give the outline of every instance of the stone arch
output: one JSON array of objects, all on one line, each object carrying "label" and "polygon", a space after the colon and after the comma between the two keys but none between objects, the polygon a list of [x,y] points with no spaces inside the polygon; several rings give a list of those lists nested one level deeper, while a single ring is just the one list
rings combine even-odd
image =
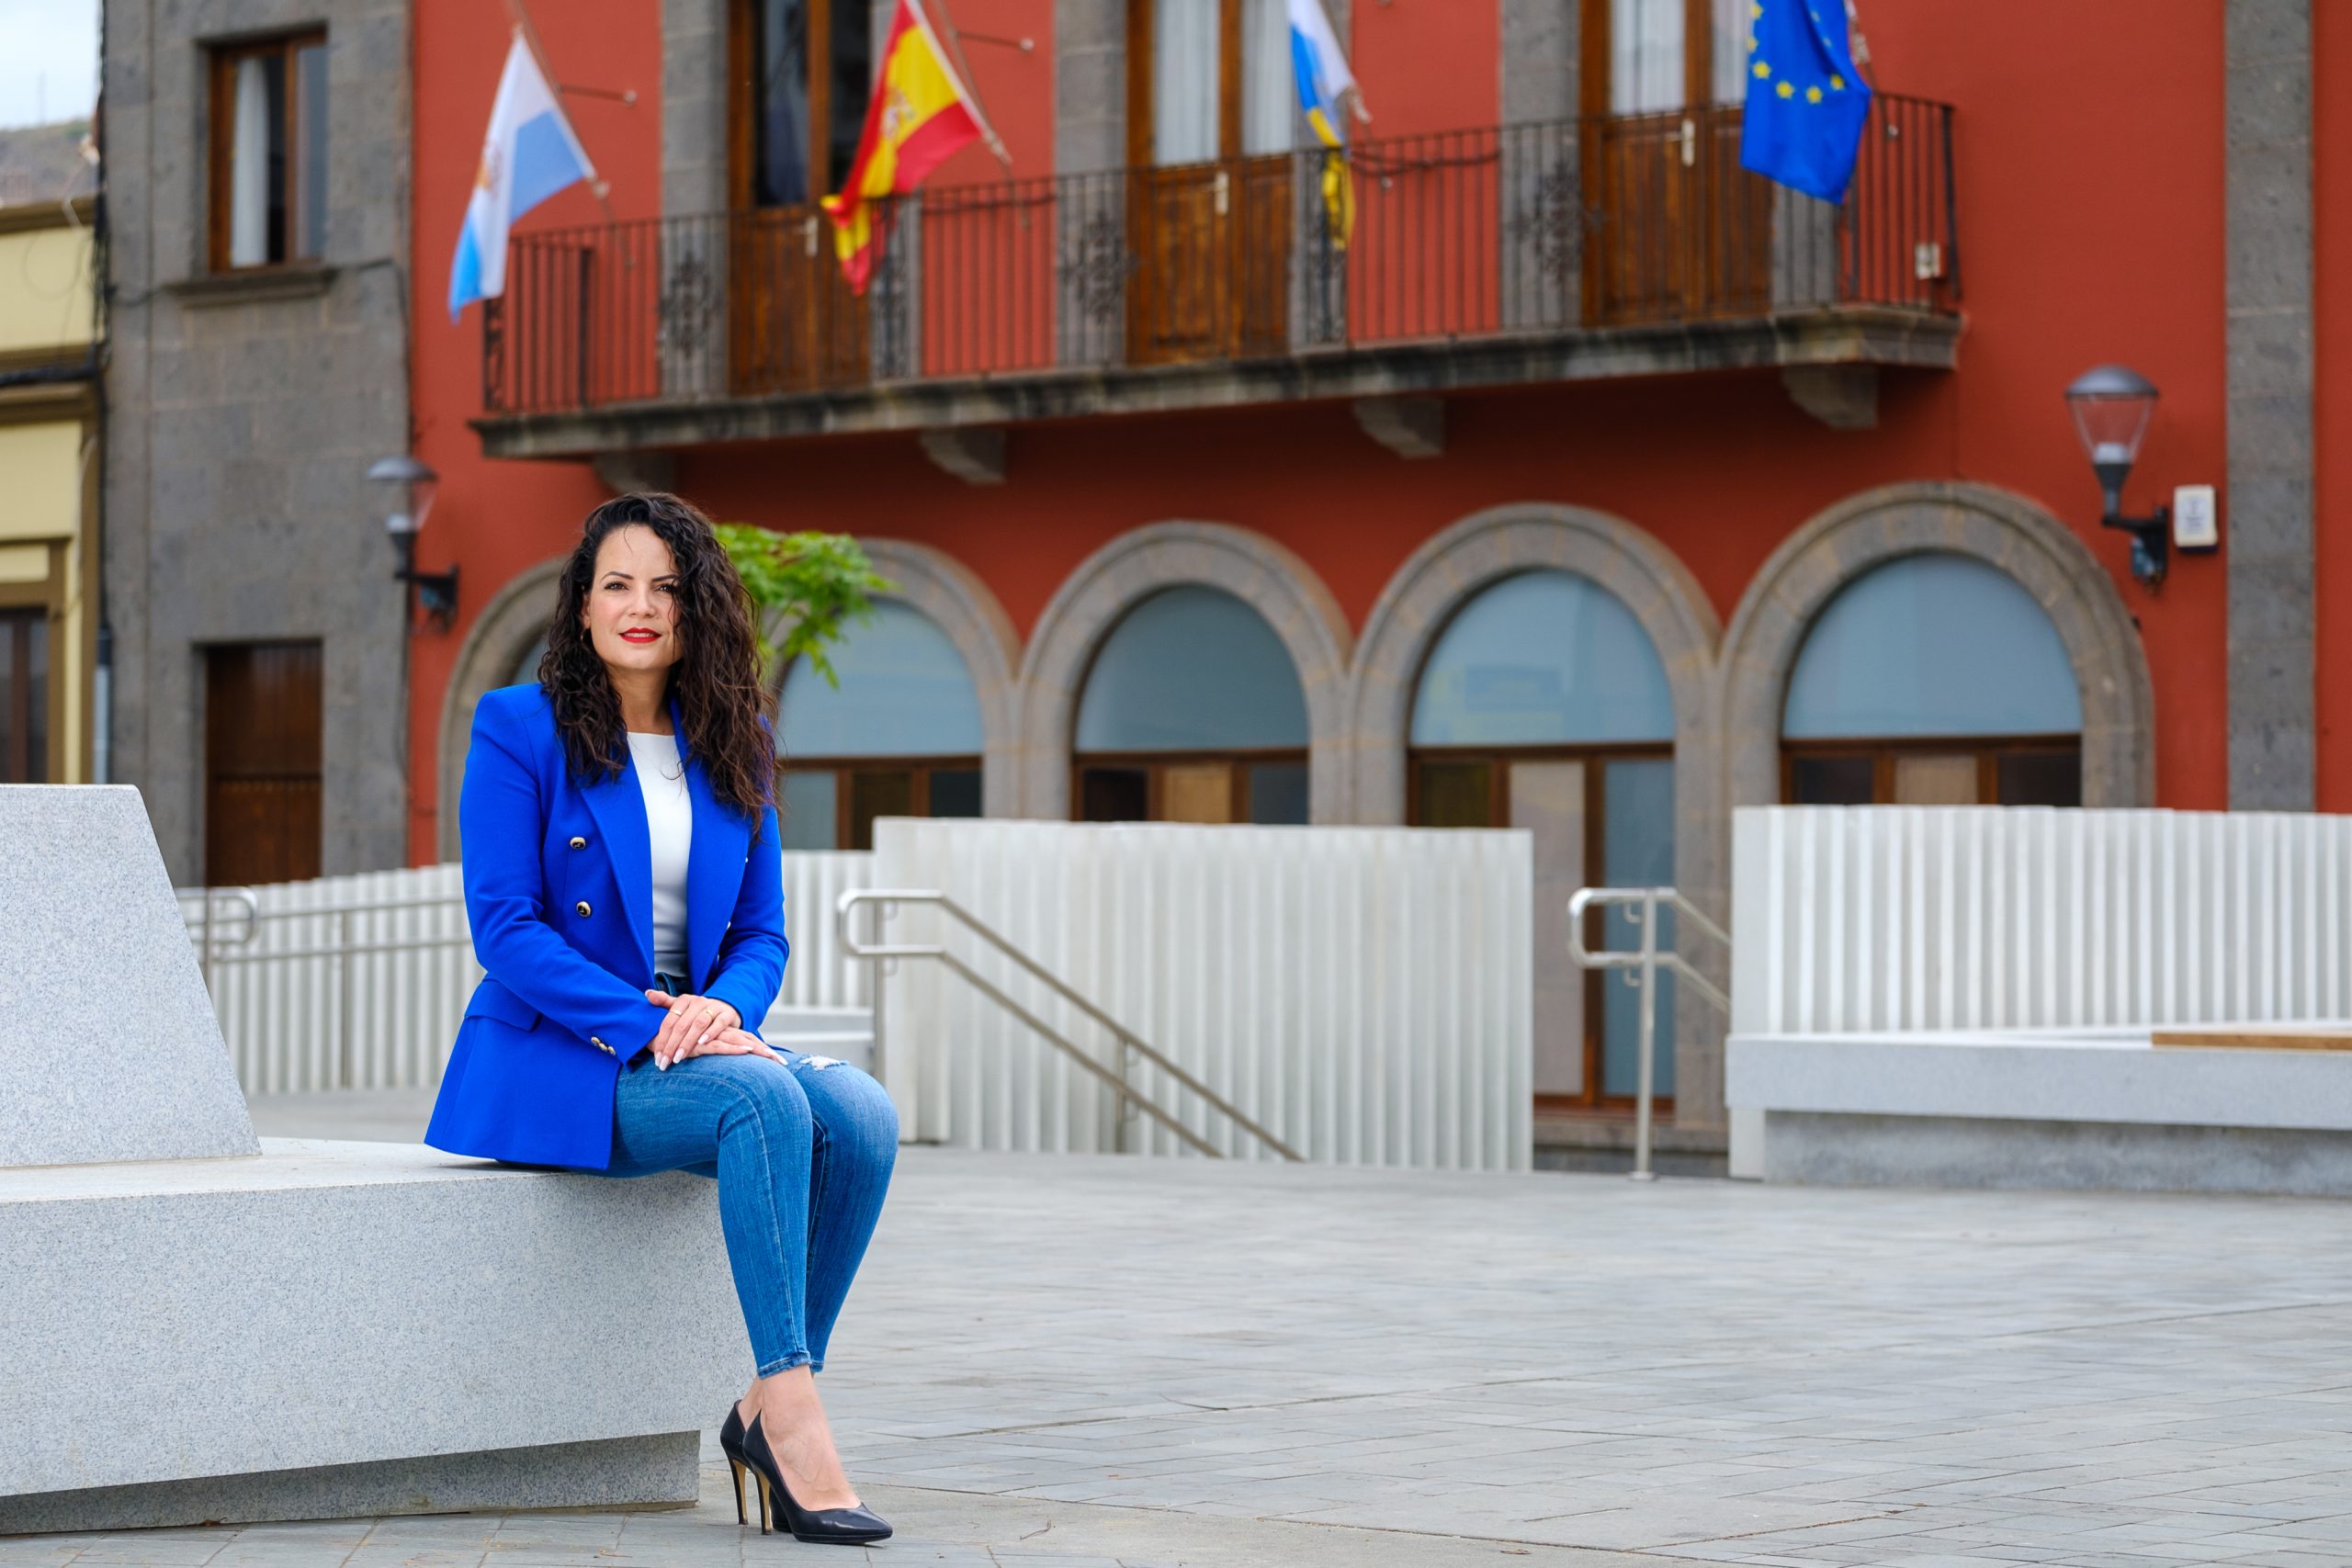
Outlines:
[{"label": "stone arch", "polygon": [[1351,639],[1344,614],[1313,569],[1290,550],[1254,532],[1221,524],[1165,521],[1133,530],[1106,545],[1074,570],[1039,616],[1022,666],[1019,697],[1022,795],[1024,815],[1051,819],[1068,818],[1072,732],[1080,693],[1097,648],[1128,609],[1155,592],[1186,583],[1223,590],[1252,606],[1277,633],[1295,666],[1306,697],[1309,721],[1310,820],[1322,824],[1347,820],[1342,739]]},{"label": "stone arch", "polygon": [[1367,824],[1401,824],[1406,809],[1405,755],[1412,699],[1424,660],[1447,622],[1482,590],[1505,578],[1533,570],[1561,570],[1584,577],[1611,593],[1639,619],[1667,671],[1675,710],[1679,773],[1713,777],[1714,758],[1709,706],[1719,621],[1697,580],[1670,549],[1635,525],[1596,510],[1530,502],[1490,508],[1461,520],[1425,542],[1395,573],[1368,618],[1355,662],[1349,729],[1353,819]]},{"label": "stone arch", "polygon": [[1814,517],[1782,543],[1752,581],[1724,638],[1721,677],[1726,807],[1778,802],[1782,706],[1794,660],[1815,617],[1846,585],[1877,566],[1910,555],[1939,551],[1974,558],[1999,570],[2030,592],[2056,627],[2078,682],[2082,709],[2083,805],[2091,807],[2143,807],[2154,803],[2154,693],[2138,630],[2111,577],[2084,542],[2056,517],[2022,497],[1980,484],[1930,481],[1892,485],[1850,497]]},{"label": "stone arch", "polygon": [[[919,612],[941,629],[962,659],[973,682],[983,727],[982,795],[984,814],[999,818],[1018,814],[1015,682],[1021,645],[1009,615],[983,581],[956,558],[929,545],[890,538],[860,538],[859,543],[882,576],[893,581],[893,589],[876,597],[897,601]],[[775,670],[772,685],[780,685],[785,671]]]},{"label": "stone arch", "polygon": [[[1406,814],[1406,761],[1413,699],[1425,660],[1453,615],[1495,582],[1529,570],[1563,570],[1582,576],[1620,600],[1642,625],[1665,669],[1675,712],[1675,884],[1720,919],[1727,919],[1727,829],[1722,815],[1714,671],[1721,623],[1696,577],[1668,547],[1634,523],[1596,510],[1553,503],[1523,502],[1495,507],[1464,518],[1425,542],[1395,573],[1368,618],[1354,666],[1349,733],[1355,820],[1369,824],[1402,824]],[[1676,1125],[1707,1127],[1722,1121],[1722,1021],[1695,1005],[1679,1009],[1675,1032]],[[1727,956],[1709,942],[1692,942],[1688,955],[1719,986],[1729,988]]]},{"label": "stone arch", "polygon": [[458,808],[472,719],[477,704],[489,692],[509,682],[514,663],[542,634],[555,604],[557,584],[569,554],[543,560],[516,574],[501,588],[476,619],[462,646],[445,693],[440,726],[437,779],[436,840],[441,860],[459,859],[460,843]]}]

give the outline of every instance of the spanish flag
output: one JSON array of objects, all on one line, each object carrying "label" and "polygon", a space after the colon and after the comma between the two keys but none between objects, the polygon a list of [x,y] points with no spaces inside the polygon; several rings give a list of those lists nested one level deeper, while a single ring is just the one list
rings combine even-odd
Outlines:
[{"label": "spanish flag", "polygon": [[876,219],[875,203],[913,191],[933,169],[964,146],[989,134],[970,94],[953,71],[918,0],[899,0],[856,153],[841,193],[823,197],[821,205],[832,222],[837,254],[854,291],[864,294],[884,239]]}]

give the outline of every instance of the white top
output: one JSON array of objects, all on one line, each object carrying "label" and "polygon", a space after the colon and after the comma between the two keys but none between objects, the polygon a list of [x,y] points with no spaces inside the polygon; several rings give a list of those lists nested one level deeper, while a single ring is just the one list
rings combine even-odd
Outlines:
[{"label": "white top", "polygon": [[670,734],[628,734],[637,776],[644,799],[651,853],[652,938],[655,969],[693,981],[687,971],[686,887],[692,831],[692,807],[675,738]]}]

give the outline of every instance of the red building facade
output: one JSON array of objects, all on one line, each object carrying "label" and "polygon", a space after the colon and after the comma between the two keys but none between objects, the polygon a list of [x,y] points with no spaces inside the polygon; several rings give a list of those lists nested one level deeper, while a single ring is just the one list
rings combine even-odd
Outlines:
[{"label": "red building facade", "polygon": [[[563,84],[636,95],[566,97],[611,205],[570,190],[520,225],[506,299],[452,325],[440,299],[506,35],[497,8],[417,0],[413,378],[416,452],[443,476],[419,564],[462,569],[456,626],[412,640],[411,857],[449,856],[470,705],[526,664],[579,517],[617,488],[672,487],[720,518],[857,534],[901,588],[905,660],[953,649],[970,696],[937,734],[795,735],[852,722],[786,687],[784,741],[812,841],[856,842],[876,812],[1517,825],[1534,829],[1545,901],[1585,881],[1666,878],[1719,903],[1736,806],[1788,799],[2352,808],[2352,692],[2330,658],[2352,581],[2343,548],[2352,334],[2322,281],[2352,241],[2352,17],[2248,0],[1862,4],[1876,106],[1854,195],[1833,213],[1736,171],[1745,6],[1707,0],[1357,0],[1332,7],[1375,118],[1357,130],[1354,233],[1337,251],[1267,41],[1282,6],[1243,0],[933,0],[1012,160],[967,149],[901,215],[872,297],[841,289],[805,206],[854,136],[878,19],[865,0],[591,0],[538,9],[546,51]],[[2135,581],[2061,398],[2080,371],[2131,365],[2162,391],[2124,505],[2143,513],[2185,484],[2217,487],[2225,547]],[[1538,968],[1539,1084],[1554,1130],[1605,1122],[1623,1096],[1617,1005]],[[1721,1065],[1704,1021],[1681,1020],[1676,1119],[1696,1147],[1719,1138]],[[1251,660],[1287,661],[1258,701]]]}]

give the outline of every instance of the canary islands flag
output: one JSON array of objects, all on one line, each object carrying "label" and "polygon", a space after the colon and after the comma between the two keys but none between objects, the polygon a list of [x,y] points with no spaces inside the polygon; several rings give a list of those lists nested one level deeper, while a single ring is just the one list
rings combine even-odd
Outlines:
[{"label": "canary islands flag", "polygon": [[469,301],[503,295],[508,235],[512,223],[540,203],[575,182],[596,178],[593,167],[518,28],[500,80],[474,183],[451,268],[448,304],[453,321]]},{"label": "canary islands flag", "polygon": [[837,256],[854,292],[864,293],[883,243],[874,205],[892,196],[913,192],[931,171],[962,147],[984,136],[994,143],[969,92],[956,75],[917,0],[899,0],[858,147],[840,193],[823,197],[821,204],[833,224]]},{"label": "canary islands flag", "polygon": [[1752,0],[1748,11],[1754,24],[1743,120],[1741,165],[1828,203],[1841,203],[1852,175],[1871,96],[1852,60],[1844,0]]},{"label": "canary islands flag", "polygon": [[1334,247],[1344,250],[1351,234],[1354,213],[1352,182],[1346,158],[1348,117],[1343,103],[1358,94],[1357,83],[1337,40],[1320,0],[1288,0],[1288,17],[1294,73],[1301,109],[1327,152],[1320,185]]}]

